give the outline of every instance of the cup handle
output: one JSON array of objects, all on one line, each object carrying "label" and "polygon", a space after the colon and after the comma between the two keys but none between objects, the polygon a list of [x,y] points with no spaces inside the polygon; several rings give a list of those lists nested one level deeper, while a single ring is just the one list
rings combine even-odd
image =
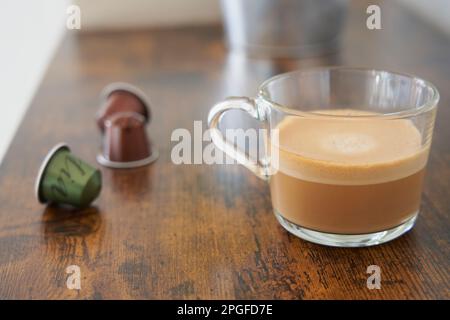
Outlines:
[{"label": "cup handle", "polygon": [[253,161],[247,154],[243,152],[235,145],[230,143],[223,135],[219,129],[219,124],[223,114],[230,110],[241,110],[247,112],[251,117],[265,123],[267,119],[265,112],[261,112],[260,108],[257,107],[255,100],[247,97],[230,97],[225,100],[213,106],[208,115],[208,124],[211,131],[211,139],[215,145],[229,156],[247,168],[260,178],[267,181],[268,180],[267,169],[266,167],[257,161]]}]

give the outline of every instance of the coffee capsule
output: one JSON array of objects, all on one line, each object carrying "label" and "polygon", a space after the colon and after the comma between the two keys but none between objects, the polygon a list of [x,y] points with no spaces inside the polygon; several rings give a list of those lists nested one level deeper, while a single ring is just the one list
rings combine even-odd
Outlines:
[{"label": "coffee capsule", "polygon": [[150,109],[148,99],[143,91],[131,84],[120,82],[110,84],[103,89],[100,96],[102,105],[96,116],[96,122],[101,131],[104,132],[105,128],[105,122],[108,117],[120,112],[135,112],[144,116],[146,122],[150,122]]},{"label": "coffee capsule", "polygon": [[151,145],[146,132],[145,117],[139,113],[131,112],[123,112],[112,115],[105,122],[105,134],[103,140],[103,152],[97,156],[98,162],[105,166],[113,168],[132,168],[146,165],[156,160],[158,156],[157,152]]},{"label": "coffee capsule", "polygon": [[86,207],[97,198],[100,192],[102,183],[101,172],[91,166],[72,154],[68,146],[64,143],[60,143],[50,150],[40,168],[36,181],[35,188],[36,196],[39,202],[44,203],[50,202],[60,204],[67,204],[76,207]]}]

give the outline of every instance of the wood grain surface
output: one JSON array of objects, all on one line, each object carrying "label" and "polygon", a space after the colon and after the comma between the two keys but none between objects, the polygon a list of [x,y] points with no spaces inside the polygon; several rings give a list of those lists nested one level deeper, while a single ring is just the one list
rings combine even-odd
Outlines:
[{"label": "wood grain surface", "polygon": [[[325,57],[294,60],[241,59],[227,54],[219,27],[190,28],[112,33],[68,34],[53,61],[20,127],[0,168],[0,298],[5,299],[278,299],[449,299],[450,125],[450,42],[447,38],[392,1],[378,2],[382,9],[382,30],[370,31],[365,28],[367,2],[353,3],[340,48],[336,53]],[[173,165],[170,159],[172,131],[176,128],[193,129],[193,120],[205,120],[210,106],[229,95],[254,95],[258,84],[272,75],[289,70],[318,65],[352,65],[393,70],[416,74],[435,83],[442,94],[422,202],[422,212],[413,230],[401,238],[381,246],[361,249],[345,249],[325,247],[306,242],[289,234],[278,225],[272,211],[268,186],[240,165]],[[39,204],[34,197],[33,186],[38,167],[49,148],[61,141],[67,142],[78,156],[94,164],[101,140],[94,121],[101,88],[112,81],[126,81],[139,85],[151,98],[153,117],[149,132],[160,153],[158,161],[150,166],[129,170],[102,169],[104,185],[101,195],[92,208],[84,210],[68,210]],[[366,267],[373,264],[380,265],[382,272],[381,290],[368,290]],[[67,290],[65,268],[77,264],[81,269],[81,290]]]}]

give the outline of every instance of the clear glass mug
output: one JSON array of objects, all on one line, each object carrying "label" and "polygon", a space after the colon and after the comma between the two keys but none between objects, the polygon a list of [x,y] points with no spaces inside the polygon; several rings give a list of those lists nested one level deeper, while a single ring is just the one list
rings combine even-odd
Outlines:
[{"label": "clear glass mug", "polygon": [[[220,149],[269,183],[274,213],[280,223],[286,230],[303,239],[326,245],[344,247],[359,247],[380,244],[398,237],[412,228],[418,216],[425,168],[428,158],[439,94],[436,88],[430,83],[414,76],[378,70],[338,67],[294,71],[276,76],[261,84],[257,98],[232,97],[215,105],[210,111],[208,118],[213,143]],[[268,133],[265,139],[265,155],[257,162],[224,137],[219,128],[222,115],[228,111],[237,109],[244,111],[252,117],[261,121]]]}]

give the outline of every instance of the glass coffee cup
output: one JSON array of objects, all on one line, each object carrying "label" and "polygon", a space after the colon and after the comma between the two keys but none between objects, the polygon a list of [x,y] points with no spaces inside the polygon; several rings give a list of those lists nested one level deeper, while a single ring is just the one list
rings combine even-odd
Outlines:
[{"label": "glass coffee cup", "polygon": [[[341,67],[333,67],[296,71],[276,76],[262,83],[257,98],[233,97],[217,104],[211,109],[208,119],[213,142],[220,149],[269,183],[273,208],[276,218],[286,230],[303,239],[325,245],[343,247],[362,247],[384,243],[400,236],[412,228],[419,214],[422,187],[432,136],[439,94],[436,88],[429,82],[414,76],[386,71]],[[228,110],[243,110],[261,123],[268,130],[265,142],[265,154],[258,162],[252,159],[224,137],[219,129],[220,119]]]}]

